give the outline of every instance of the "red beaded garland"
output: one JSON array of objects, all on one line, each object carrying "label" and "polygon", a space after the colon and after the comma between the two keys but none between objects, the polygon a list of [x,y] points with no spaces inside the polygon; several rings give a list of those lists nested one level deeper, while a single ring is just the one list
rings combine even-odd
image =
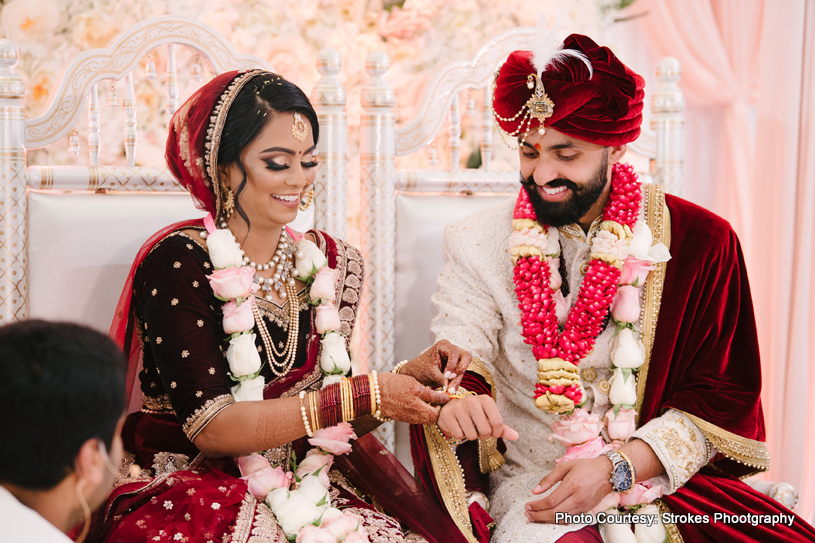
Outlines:
[{"label": "red beaded garland", "polygon": [[[550,286],[551,270],[545,257],[529,256],[520,258],[516,261],[513,280],[521,314],[522,333],[525,343],[531,345],[536,360],[560,358],[576,365],[591,352],[616,292],[620,276],[620,270],[607,262],[597,259],[591,261],[579,291],[576,303],[569,313],[563,331],[559,333],[553,292]],[[631,165],[618,163],[612,167],[611,191],[603,212],[603,220],[616,222],[633,230],[638,218],[642,194],[641,184]],[[548,386],[538,383],[535,388],[535,399],[547,392],[562,394],[578,403],[583,399],[579,385],[561,386]],[[538,221],[526,190],[522,188],[516,201],[513,218]],[[548,226],[542,224],[543,232],[548,233]]]}]

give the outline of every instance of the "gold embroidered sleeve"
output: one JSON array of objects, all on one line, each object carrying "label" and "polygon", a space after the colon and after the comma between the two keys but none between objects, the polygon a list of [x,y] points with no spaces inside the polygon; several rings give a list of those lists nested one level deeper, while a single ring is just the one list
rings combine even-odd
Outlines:
[{"label": "gold embroidered sleeve", "polygon": [[188,438],[193,441],[200,431],[219,413],[225,408],[234,403],[233,397],[229,394],[225,394],[208,400],[200,407],[193,412],[186,420],[183,425],[183,429]]},{"label": "gold embroidered sleeve", "polygon": [[670,482],[670,487],[664,490],[664,494],[671,494],[683,485],[708,462],[712,454],[712,447],[699,427],[680,411],[670,409],[665,414],[650,421],[633,433],[629,439],[639,438],[649,444],[664,467]]},{"label": "gold embroidered sleeve", "polygon": [[[479,467],[481,473],[486,473],[497,470],[505,463],[503,456],[497,449],[497,440],[491,437],[484,439],[478,439]],[[486,382],[490,389],[493,399],[497,401],[497,389],[493,378],[489,370],[480,359],[475,357],[467,370],[481,376]]]},{"label": "gold embroidered sleeve", "polygon": [[722,429],[707,421],[691,414],[682,413],[697,426],[713,446],[726,457],[755,469],[744,477],[760,472],[770,470],[770,454],[765,443],[745,438]]}]

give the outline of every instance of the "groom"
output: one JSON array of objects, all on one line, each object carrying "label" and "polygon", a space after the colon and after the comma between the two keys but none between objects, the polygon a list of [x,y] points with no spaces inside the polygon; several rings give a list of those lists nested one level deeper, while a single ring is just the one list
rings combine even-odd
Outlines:
[{"label": "groom", "polygon": [[[480,503],[498,524],[490,541],[601,541],[597,524],[558,524],[565,516],[614,508],[622,495],[630,502],[655,503],[665,530],[671,541],[783,541],[815,539],[815,530],[798,517],[789,525],[714,523],[715,514],[790,515],[787,509],[741,482],[740,477],[770,469],[760,401],[760,365],[752,303],[739,241],[726,220],[651,185],[639,186],[622,162],[628,144],[638,137],[642,120],[644,80],[587,36],[571,35],[557,51],[514,51],[496,74],[493,109],[504,139],[518,145],[522,186],[517,197],[451,225],[444,236],[448,262],[439,279],[440,292],[433,297],[439,312],[431,327],[435,335],[472,352],[484,365],[468,382],[480,395],[450,402],[441,412],[439,426],[449,438],[483,438],[477,447],[458,446],[464,481],[455,482],[428,455],[414,453],[418,477],[435,488],[454,518],[455,486],[466,488],[471,523],[458,522],[483,542]],[[520,440],[507,443],[502,462],[489,455],[500,421],[520,432]],[[426,444],[414,427],[414,445],[431,447],[431,432],[425,428]],[[581,449],[573,436],[587,431],[587,446]],[[494,420],[491,394],[504,420]],[[564,416],[581,403],[586,411]],[[623,336],[631,342],[627,351],[620,346]]]}]

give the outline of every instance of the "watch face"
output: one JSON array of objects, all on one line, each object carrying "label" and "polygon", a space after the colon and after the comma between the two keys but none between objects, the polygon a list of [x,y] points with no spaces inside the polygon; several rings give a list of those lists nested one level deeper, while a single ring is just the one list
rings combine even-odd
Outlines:
[{"label": "watch face", "polygon": [[613,484],[615,491],[625,493],[632,489],[633,485],[633,480],[631,471],[627,462],[621,462],[614,468],[613,475]]}]

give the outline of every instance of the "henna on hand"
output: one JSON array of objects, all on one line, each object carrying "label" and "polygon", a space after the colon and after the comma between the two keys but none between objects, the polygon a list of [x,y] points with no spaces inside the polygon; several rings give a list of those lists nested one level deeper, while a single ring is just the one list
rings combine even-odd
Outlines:
[{"label": "henna on hand", "polygon": [[419,382],[429,387],[445,387],[445,390],[457,389],[472,358],[470,353],[459,348],[446,340],[441,340],[402,367],[400,374],[412,376]]},{"label": "henna on hand", "polygon": [[378,379],[380,390],[380,412],[382,416],[411,424],[418,424],[422,425],[435,424],[441,406],[450,401],[450,397],[441,392],[435,391],[420,383],[411,376],[407,375],[388,373],[378,374]]}]

